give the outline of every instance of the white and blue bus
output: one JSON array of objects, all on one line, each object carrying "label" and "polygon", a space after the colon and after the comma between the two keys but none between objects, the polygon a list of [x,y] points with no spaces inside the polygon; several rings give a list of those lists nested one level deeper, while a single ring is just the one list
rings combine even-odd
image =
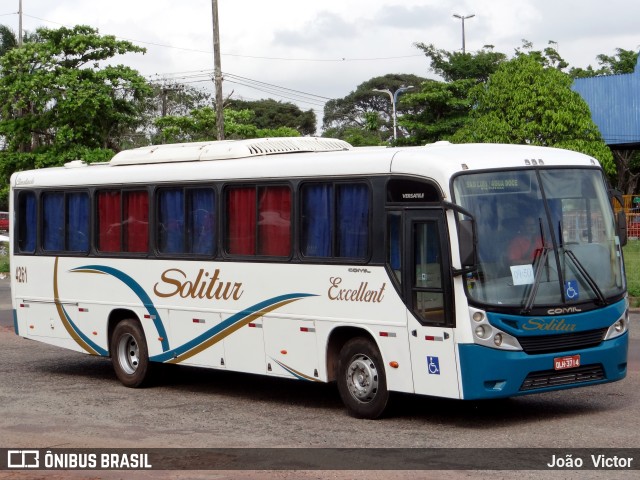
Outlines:
[{"label": "white and blue bus", "polygon": [[75,160],[62,167],[18,172],[11,177],[11,239],[12,297],[17,335],[81,352],[111,358],[118,379],[129,388],[144,385],[157,363],[181,364],[317,382],[336,382],[342,399],[352,416],[374,418],[382,415],[392,391],[460,399],[488,399],[600,384],[624,379],[627,369],[628,305],[621,247],[626,241],[625,224],[614,213],[612,195],[598,161],[582,154],[557,149],[508,145],[453,145],[446,142],[410,148],[353,148],[343,141],[317,138],[287,138],[197,143],[146,147],[118,153],[110,162],[94,165]]}]

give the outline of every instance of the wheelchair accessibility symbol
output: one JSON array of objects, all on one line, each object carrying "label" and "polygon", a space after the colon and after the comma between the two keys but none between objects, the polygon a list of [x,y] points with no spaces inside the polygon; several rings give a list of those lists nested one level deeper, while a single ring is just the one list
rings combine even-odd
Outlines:
[{"label": "wheelchair accessibility symbol", "polygon": [[579,299],[579,286],[577,280],[570,280],[565,282],[565,295],[568,300],[575,300]]},{"label": "wheelchair accessibility symbol", "polygon": [[440,375],[439,359],[440,358],[431,356],[427,356],[427,360],[428,370],[429,374],[436,375]]}]

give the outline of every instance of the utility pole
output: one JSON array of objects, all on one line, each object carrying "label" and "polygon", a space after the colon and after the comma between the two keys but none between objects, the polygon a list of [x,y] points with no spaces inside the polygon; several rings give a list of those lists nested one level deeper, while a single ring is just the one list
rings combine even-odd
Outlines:
[{"label": "utility pole", "polygon": [[217,140],[224,140],[224,126],[222,84],[221,59],[220,49],[218,9],[217,0],[212,0],[213,35],[214,59],[214,79],[216,98],[217,130]]},{"label": "utility pole", "polygon": [[19,13],[18,11],[19,16],[18,43],[18,47],[22,47],[23,41],[23,36],[22,19],[23,15],[22,4],[22,0],[19,0]]}]

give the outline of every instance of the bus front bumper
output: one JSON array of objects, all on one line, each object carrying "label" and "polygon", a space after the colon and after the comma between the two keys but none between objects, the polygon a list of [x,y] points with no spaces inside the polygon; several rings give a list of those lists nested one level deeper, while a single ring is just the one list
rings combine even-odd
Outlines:
[{"label": "bus front bumper", "polygon": [[[606,383],[621,380],[626,376],[629,333],[611,340],[603,341],[598,347],[555,353],[530,355],[520,351],[508,351],[495,349],[473,344],[459,344],[460,370],[462,374],[462,390],[464,399],[480,399],[501,398]],[[554,370],[555,358],[579,355],[579,366],[560,370]]]}]

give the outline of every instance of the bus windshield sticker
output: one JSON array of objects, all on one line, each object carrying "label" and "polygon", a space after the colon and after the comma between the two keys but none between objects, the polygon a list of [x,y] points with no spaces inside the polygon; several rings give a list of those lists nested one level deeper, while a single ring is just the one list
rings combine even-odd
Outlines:
[{"label": "bus windshield sticker", "polygon": [[531,264],[521,265],[510,266],[513,281],[513,285],[526,285],[534,283],[534,275],[533,268]]},{"label": "bus windshield sticker", "polygon": [[565,295],[568,300],[579,300],[579,285],[577,280],[569,280],[565,282]]},{"label": "bus windshield sticker", "polygon": [[483,174],[473,174],[465,176],[461,186],[463,195],[474,195],[526,193],[531,193],[531,176],[527,173],[497,172],[491,175]]}]

